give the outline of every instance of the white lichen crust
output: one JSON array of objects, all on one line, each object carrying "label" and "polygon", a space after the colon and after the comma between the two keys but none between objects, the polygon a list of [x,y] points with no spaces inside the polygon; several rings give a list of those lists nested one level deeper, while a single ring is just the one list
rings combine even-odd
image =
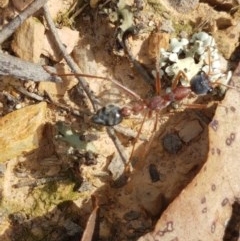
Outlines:
[{"label": "white lichen crust", "polygon": [[160,73],[161,77],[165,75],[170,79],[174,80],[180,71],[184,72],[186,77],[181,77],[180,81],[182,85],[188,87],[192,78],[202,71],[206,73],[208,77],[210,82],[214,83],[218,83],[227,84],[231,77],[231,72],[227,72],[227,62],[219,52],[217,48],[216,42],[212,36],[205,32],[201,32],[193,34],[189,41],[187,38],[173,38],[170,40],[169,49],[160,49],[159,56],[160,69]]}]

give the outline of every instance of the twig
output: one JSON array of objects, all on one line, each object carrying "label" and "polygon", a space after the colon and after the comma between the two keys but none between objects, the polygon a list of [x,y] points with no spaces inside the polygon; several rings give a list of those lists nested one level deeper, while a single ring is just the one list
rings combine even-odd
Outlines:
[{"label": "twig", "polygon": [[[19,58],[11,56],[6,54],[0,53],[0,75],[4,75],[9,76],[9,75],[13,76],[22,80],[32,80],[36,82],[45,81],[57,82],[61,82],[61,78],[57,76],[52,75],[48,73],[43,69],[41,65],[36,64],[22,60]],[[46,67],[52,72],[56,73],[56,72],[55,68],[51,67]]]},{"label": "twig", "polygon": [[15,31],[28,17],[32,15],[42,7],[47,1],[48,0],[35,0],[24,10],[10,22],[4,26],[0,32],[0,44],[2,44],[6,39],[12,35]]},{"label": "twig", "polygon": [[[57,30],[52,19],[50,15],[49,9],[48,8],[46,3],[43,7],[44,13],[45,18],[49,28],[52,34],[56,44],[59,49],[63,55],[63,57],[71,69],[73,73],[82,73],[78,66],[67,52],[65,47],[62,43],[57,32]],[[93,107],[94,111],[97,111],[97,106],[96,106],[98,102],[96,97],[93,94],[84,78],[80,77],[81,76],[76,76],[79,82],[78,83],[85,92],[87,95]]]},{"label": "twig", "polygon": [[125,152],[119,140],[116,136],[113,128],[111,127],[107,127],[106,129],[109,136],[112,140],[120,156],[124,163],[125,165],[128,161],[128,157],[127,157]]},{"label": "twig", "polygon": [[[124,127],[120,125],[117,125],[113,127],[114,130],[128,137],[135,138],[137,137],[138,133],[130,128]],[[149,140],[141,134],[139,137],[139,140],[145,141]]]},{"label": "twig", "polygon": [[40,101],[44,101],[44,97],[38,95],[34,93],[32,93],[28,91],[24,88],[20,86],[19,87],[15,87],[16,90],[25,95],[35,100]]},{"label": "twig", "polygon": [[21,188],[26,186],[33,187],[34,187],[46,184],[46,183],[60,181],[65,180],[69,177],[65,176],[58,176],[54,177],[40,178],[39,179],[31,180],[22,181],[16,184],[12,185],[15,188]]}]

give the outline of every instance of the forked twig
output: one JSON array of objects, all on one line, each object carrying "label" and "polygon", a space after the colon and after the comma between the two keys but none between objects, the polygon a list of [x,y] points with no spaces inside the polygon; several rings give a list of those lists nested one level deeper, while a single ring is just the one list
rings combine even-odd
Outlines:
[{"label": "forked twig", "polygon": [[26,19],[32,15],[42,7],[47,1],[48,0],[35,0],[25,9],[10,22],[4,26],[0,32],[0,44],[2,44],[6,39],[12,35],[15,31]]}]

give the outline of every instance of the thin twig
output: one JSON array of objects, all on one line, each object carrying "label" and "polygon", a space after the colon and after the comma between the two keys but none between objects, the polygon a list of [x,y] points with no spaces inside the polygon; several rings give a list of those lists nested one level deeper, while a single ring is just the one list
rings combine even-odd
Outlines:
[{"label": "thin twig", "polygon": [[[117,125],[113,127],[116,132],[117,130],[117,132],[122,134],[128,137],[135,138],[136,138],[138,134],[139,133],[135,131],[130,128],[124,127],[120,125]],[[143,141],[147,141],[149,139],[145,137],[147,136],[143,136],[142,133],[139,137],[139,140]]]},{"label": "thin twig", "polygon": [[47,1],[48,0],[35,0],[25,9],[10,22],[4,26],[0,32],[0,44],[2,44],[6,39],[12,35],[15,31],[28,17],[32,15],[42,7]]},{"label": "thin twig", "polygon": [[[61,82],[61,78],[57,76],[53,75],[50,74],[43,69],[41,65],[35,64],[10,55],[0,53],[0,75],[11,76],[23,80],[32,80],[36,82],[45,81],[57,82]],[[46,67],[52,72],[56,73],[56,72],[55,68],[48,66]]]},{"label": "thin twig", "polygon": [[[73,73],[82,73],[78,66],[67,52],[65,47],[62,43],[57,32],[57,30],[52,19],[50,15],[49,9],[48,8],[46,3],[43,7],[44,13],[45,18],[49,28],[52,34],[56,44],[59,49],[63,55],[63,57],[71,69]],[[84,78],[80,77],[81,76],[76,76],[79,82],[78,83],[85,92],[87,95],[92,105],[95,112],[97,111],[97,106],[96,106],[98,102],[96,97],[93,94]]]},{"label": "thin twig", "polygon": [[14,88],[16,89],[16,90],[25,95],[26,95],[26,96],[38,101],[44,101],[44,97],[41,96],[34,93],[32,93],[28,91],[24,88],[20,86]]},{"label": "thin twig", "polygon": [[124,163],[125,164],[127,163],[129,158],[127,156],[122,145],[121,144],[119,140],[116,136],[113,128],[111,127],[107,127],[106,129],[109,136],[112,140],[120,156]]},{"label": "thin twig", "polygon": [[58,176],[54,177],[40,178],[39,179],[31,180],[22,181],[17,183],[12,186],[15,188],[21,188],[26,186],[33,187],[34,187],[46,184],[46,183],[60,181],[66,180],[69,177],[65,176]]}]

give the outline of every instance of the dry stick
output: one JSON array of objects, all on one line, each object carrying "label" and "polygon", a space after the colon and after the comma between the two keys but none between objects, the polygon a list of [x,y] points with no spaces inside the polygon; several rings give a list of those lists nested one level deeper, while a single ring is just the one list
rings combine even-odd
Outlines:
[{"label": "dry stick", "polygon": [[[45,18],[49,28],[52,34],[55,41],[55,43],[61,52],[63,56],[63,57],[71,69],[73,73],[81,73],[81,71],[77,65],[71,57],[67,52],[65,47],[62,43],[60,39],[56,28],[50,14],[49,10],[46,3],[43,7],[44,13]],[[81,76],[76,76],[79,82],[78,83],[87,95],[92,105],[95,112],[97,111],[97,107],[96,105],[98,102],[97,98],[94,96],[87,83],[84,78],[80,77]]]},{"label": "dry stick", "polygon": [[6,39],[12,35],[15,31],[28,17],[32,15],[42,7],[47,1],[48,0],[35,0],[24,10],[10,22],[4,26],[2,30],[0,32],[0,44],[2,44]]},{"label": "dry stick", "polygon": [[30,98],[31,98],[38,101],[44,101],[44,97],[38,95],[34,93],[32,93],[28,91],[24,88],[20,86],[19,87],[15,87],[16,90]]},{"label": "dry stick", "polygon": [[[32,80],[36,82],[45,81],[57,82],[61,82],[61,78],[57,76],[49,74],[43,69],[41,65],[36,64],[26,61],[22,60],[19,58],[11,56],[6,54],[0,53],[0,75],[12,76],[22,80]],[[53,71],[54,73],[56,72],[55,68],[48,66],[49,71]]]},{"label": "dry stick", "polygon": [[[78,74],[82,72],[74,61],[69,55],[66,51],[66,50],[59,37],[55,26],[53,22],[48,9],[47,4],[45,4],[43,8],[44,11],[44,15],[47,22],[49,28],[51,32],[58,47],[63,55],[63,57],[67,63],[74,73]],[[81,76],[76,76],[82,89],[84,90],[88,97],[92,105],[95,112],[97,111],[96,103],[98,103],[97,99],[96,98],[93,94],[84,78],[80,77]],[[111,127],[107,127],[107,132],[110,138],[111,138],[123,161],[126,163],[128,158],[126,156],[123,148],[120,142],[116,136],[115,135],[114,131]]]}]

